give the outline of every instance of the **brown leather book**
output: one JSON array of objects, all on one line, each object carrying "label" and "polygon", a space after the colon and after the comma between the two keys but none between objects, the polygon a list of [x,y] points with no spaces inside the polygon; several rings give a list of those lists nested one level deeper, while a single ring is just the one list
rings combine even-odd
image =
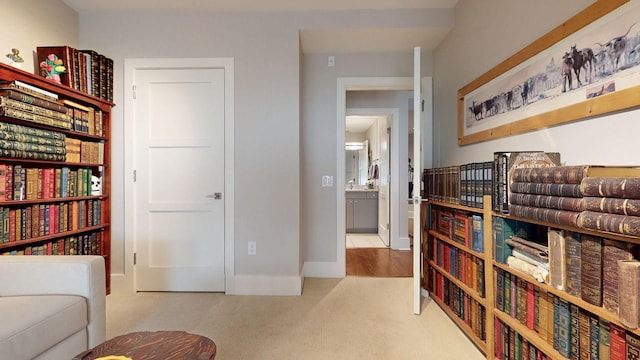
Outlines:
[{"label": "brown leather book", "polygon": [[564,231],[566,255],[566,292],[577,297],[581,297],[581,234],[577,232]]},{"label": "brown leather book", "polygon": [[634,329],[640,327],[640,261],[634,260],[618,260],[619,280],[618,294],[619,298],[619,311],[618,316],[623,325]]},{"label": "brown leather book", "polygon": [[585,178],[581,183],[580,189],[584,196],[603,197],[625,198],[636,199],[640,199],[640,178],[638,174],[633,177],[595,177]]},{"label": "brown leather book", "polygon": [[579,212],[584,210],[584,206],[582,198],[563,197],[547,195],[528,194],[518,193],[511,193],[509,197],[510,204],[516,204],[544,208],[573,211]]},{"label": "brown leather book", "polygon": [[615,314],[618,314],[618,267],[617,260],[632,260],[631,248],[631,244],[626,242],[607,239],[603,239],[603,246],[603,307],[607,310]]},{"label": "brown leather book", "polygon": [[522,193],[543,195],[547,195],[567,197],[574,197],[578,198],[583,196],[580,190],[580,184],[564,184],[542,183],[513,182],[510,185],[511,192],[516,193]]},{"label": "brown leather book", "polygon": [[619,198],[607,197],[586,197],[581,200],[583,200],[584,210],[607,213],[635,216],[640,216],[640,199]]},{"label": "brown leather book", "polygon": [[602,238],[586,234],[582,234],[581,239],[581,277],[582,281],[581,288],[581,298],[585,301],[596,306],[602,306]]},{"label": "brown leather book", "polygon": [[606,213],[587,211],[582,211],[577,218],[577,226],[581,228],[595,230],[612,232],[627,235],[636,236],[640,236],[640,216],[630,216]]}]

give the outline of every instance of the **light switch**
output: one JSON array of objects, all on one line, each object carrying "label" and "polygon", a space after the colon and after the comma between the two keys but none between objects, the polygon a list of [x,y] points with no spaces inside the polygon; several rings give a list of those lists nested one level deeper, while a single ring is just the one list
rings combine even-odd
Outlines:
[{"label": "light switch", "polygon": [[333,176],[322,176],[322,187],[333,187]]}]

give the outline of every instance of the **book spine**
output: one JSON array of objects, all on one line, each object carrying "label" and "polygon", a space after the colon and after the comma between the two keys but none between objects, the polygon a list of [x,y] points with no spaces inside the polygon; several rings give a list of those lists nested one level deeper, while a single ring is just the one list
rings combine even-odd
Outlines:
[{"label": "book spine", "polygon": [[590,323],[590,315],[585,309],[579,309],[579,319],[580,349],[580,359],[590,359],[590,337],[591,339],[590,330],[591,330]]},{"label": "book spine", "polygon": [[589,211],[582,211],[578,217],[577,222],[577,226],[581,228],[618,233],[623,235],[640,236],[640,217],[622,215],[605,213],[601,213]]},{"label": "book spine", "polygon": [[605,178],[595,177],[588,177],[583,179],[580,185],[582,194],[586,197],[604,197],[619,198],[640,199],[640,178],[634,177],[624,177],[620,178],[616,177]]},{"label": "book spine", "polygon": [[602,281],[603,283],[603,306],[606,310],[618,315],[618,269],[617,260],[628,260],[632,259],[630,243],[608,239],[603,239]]},{"label": "book spine", "polygon": [[616,214],[634,216],[640,216],[640,200],[636,199],[609,198],[603,197],[585,197],[583,200],[584,206],[584,210],[599,212]]},{"label": "book spine", "polygon": [[0,140],[0,149],[9,150],[16,150],[33,152],[49,154],[54,154],[63,155],[67,153],[65,147],[50,146],[46,145],[42,145],[31,143],[27,143],[18,141],[14,141]]},{"label": "book spine", "polygon": [[610,360],[626,360],[626,338],[625,329],[619,326],[614,323],[610,323],[609,327],[610,341]]},{"label": "book spine", "polygon": [[564,232],[565,239],[566,257],[566,292],[573,296],[580,297],[581,295],[581,241],[580,243],[581,234],[577,232],[569,231]]},{"label": "book spine", "polygon": [[515,193],[510,193],[509,200],[511,205],[515,204],[534,207],[573,211],[579,212],[584,210],[584,206],[582,198],[561,197],[556,196]]},{"label": "book spine", "polygon": [[580,184],[566,184],[544,183],[511,182],[510,187],[511,191],[515,193],[522,193],[544,195],[579,198],[583,196],[580,189]]},{"label": "book spine", "polygon": [[604,319],[600,318],[598,322],[599,334],[599,353],[598,358],[603,360],[610,359],[610,326],[609,321]]},{"label": "book spine", "polygon": [[570,360],[580,360],[580,307],[571,305],[570,310]]},{"label": "book spine", "polygon": [[25,159],[33,160],[54,161],[62,162],[65,161],[66,156],[61,154],[53,154],[22,150],[15,150],[1,149],[0,147],[0,157],[20,158]]},{"label": "book spine", "polygon": [[565,256],[566,248],[565,239],[562,230],[549,228],[548,231],[549,256],[550,276],[550,285],[559,290],[565,290],[566,284],[566,254]]},{"label": "book spine", "polygon": [[570,324],[571,326],[570,317],[570,304],[564,299],[554,296],[553,304],[554,310],[553,346],[560,354],[567,358],[571,357],[570,348]]},{"label": "book spine", "polygon": [[560,210],[527,206],[512,204],[510,207],[510,214],[515,216],[547,222],[555,224],[577,227],[578,221],[578,215],[583,213],[564,210]]},{"label": "book spine", "polygon": [[626,332],[626,360],[640,360],[640,337],[630,332]]},{"label": "book spine", "polygon": [[581,237],[581,298],[585,301],[596,306],[602,306],[602,238],[590,235],[584,234]]},{"label": "book spine", "polygon": [[600,338],[598,317],[594,314],[590,314],[589,322],[590,328],[590,346],[589,351],[590,355],[590,359],[599,359]]},{"label": "book spine", "polygon": [[512,176],[512,181],[517,182],[544,183],[569,184],[580,184],[588,167],[584,165],[579,165],[575,166],[563,166],[531,167],[514,169]]},{"label": "book spine", "polygon": [[23,134],[16,133],[8,131],[0,131],[0,140],[7,141],[15,141],[25,143],[31,143],[39,145],[45,145],[59,147],[65,147],[65,141],[61,140],[31,135]]},{"label": "book spine", "polygon": [[640,261],[634,260],[618,260],[619,284],[619,314],[619,318],[623,325],[635,329],[640,326]]}]

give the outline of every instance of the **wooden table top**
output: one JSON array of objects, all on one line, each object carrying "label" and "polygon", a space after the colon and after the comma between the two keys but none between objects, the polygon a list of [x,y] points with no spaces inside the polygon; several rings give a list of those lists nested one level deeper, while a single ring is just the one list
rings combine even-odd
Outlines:
[{"label": "wooden table top", "polygon": [[181,331],[157,331],[153,332],[135,332],[115,337],[102,343],[85,353],[77,355],[73,360],[91,360],[110,355],[115,355],[126,356],[134,360],[214,360],[216,353],[216,345],[212,340],[206,337]]}]

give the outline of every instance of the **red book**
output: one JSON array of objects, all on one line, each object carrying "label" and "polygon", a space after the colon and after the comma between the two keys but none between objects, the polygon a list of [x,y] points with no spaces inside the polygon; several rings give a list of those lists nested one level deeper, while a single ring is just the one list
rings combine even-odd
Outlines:
[{"label": "red book", "polygon": [[527,310],[526,312],[527,316],[526,321],[526,325],[530,330],[535,330],[535,288],[533,283],[527,282],[527,289],[526,293],[527,299]]},{"label": "red book", "polygon": [[625,329],[613,323],[610,323],[610,360],[626,360],[626,338]]}]

